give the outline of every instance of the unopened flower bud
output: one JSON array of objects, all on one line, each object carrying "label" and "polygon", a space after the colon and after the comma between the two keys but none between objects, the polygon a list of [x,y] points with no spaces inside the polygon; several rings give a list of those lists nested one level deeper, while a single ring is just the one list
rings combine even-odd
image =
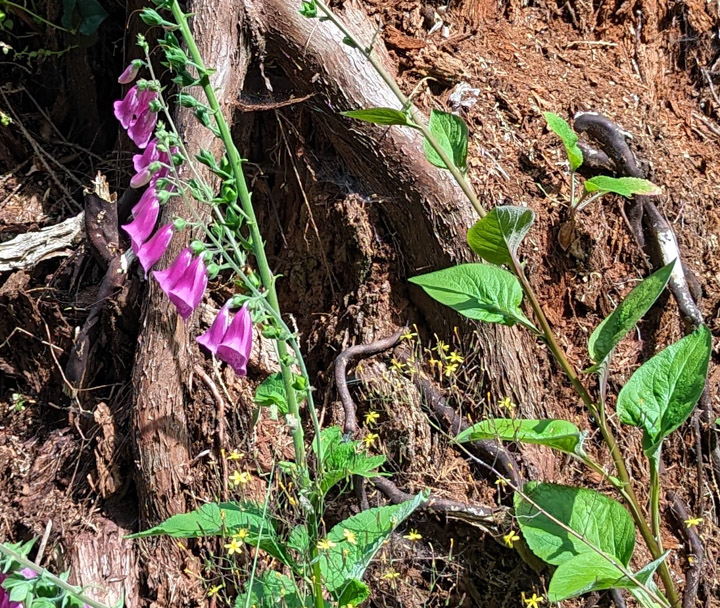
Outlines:
[{"label": "unopened flower bud", "polygon": [[196,240],[191,242],[190,247],[193,253],[195,254],[199,254],[205,251],[206,249],[206,245],[200,241]]},{"label": "unopened flower bud", "polygon": [[207,265],[207,270],[209,279],[212,280],[216,278],[220,271],[220,266],[214,263],[210,263],[212,264]]},{"label": "unopened flower bud", "polygon": [[159,100],[154,100],[150,102],[149,107],[150,111],[156,113],[160,112],[162,109],[162,102]]},{"label": "unopened flower bud", "polygon": [[177,232],[178,231],[184,230],[187,225],[187,221],[182,218],[178,217],[173,220],[173,224]]}]

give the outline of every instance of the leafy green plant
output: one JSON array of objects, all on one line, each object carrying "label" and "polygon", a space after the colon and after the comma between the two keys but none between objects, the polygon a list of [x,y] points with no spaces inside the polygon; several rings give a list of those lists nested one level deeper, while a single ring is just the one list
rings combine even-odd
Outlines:
[{"label": "leafy green plant", "polygon": [[[599,385],[594,397],[563,352],[530,284],[517,252],[535,217],[530,209],[505,205],[486,212],[464,176],[468,135],[457,116],[449,119],[433,112],[428,125],[375,59],[370,46],[365,46],[321,0],[311,1],[313,15],[332,22],[377,71],[397,97],[403,110],[369,108],[344,113],[358,120],[418,129],[423,135],[426,159],[436,166],[449,169],[481,218],[468,232],[468,245],[488,264],[464,264],[409,279],[431,297],[471,319],[510,326],[520,325],[542,339],[558,362],[584,404],[589,418],[595,422],[616,468],[612,476],[588,456],[583,447],[585,432],[566,420],[485,419],[462,432],[456,439],[459,443],[488,438],[543,445],[576,458],[613,486],[626,505],[593,490],[533,482],[515,490],[515,514],[529,548],[540,558],[557,567],[551,580],[548,597],[553,602],[596,590],[613,588],[629,590],[644,607],[675,606],[680,601],[665,561],[659,526],[659,465],[661,442],[687,419],[703,391],[711,349],[709,331],[704,326],[654,356],[635,372],[618,396],[616,410],[622,422],[644,429],[643,448],[649,462],[651,523],[647,522],[613,431],[607,420],[607,380],[615,347],[651,307],[666,286],[677,260],[644,279],[594,331],[588,343],[589,358],[594,362],[585,372],[596,376]],[[584,161],[579,138],[567,122],[555,113],[544,113],[547,125],[563,142],[569,166],[571,188],[569,206],[573,214],[606,194],[655,196],[661,189],[648,180],[599,176],[585,181],[579,196],[577,171]],[[654,560],[635,573],[629,569],[638,529]],[[524,299],[529,304],[539,328],[521,311]],[[653,581],[656,571],[664,583],[664,596]]]}]

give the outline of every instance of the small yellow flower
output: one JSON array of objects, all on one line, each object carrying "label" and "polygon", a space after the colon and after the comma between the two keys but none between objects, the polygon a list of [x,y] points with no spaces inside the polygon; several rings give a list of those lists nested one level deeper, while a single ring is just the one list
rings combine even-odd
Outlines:
[{"label": "small yellow flower", "polygon": [[452,363],[461,363],[465,360],[464,359],[457,351],[454,351],[449,354],[448,360]]},{"label": "small yellow flower", "polygon": [[403,536],[403,538],[404,538],[411,541],[412,542],[418,541],[418,540],[422,539],[422,535],[418,533],[417,529],[411,529],[409,533],[408,534]]},{"label": "small yellow flower", "polygon": [[502,537],[505,545],[510,548],[513,548],[515,542],[520,540],[519,536],[515,531],[511,531]]},{"label": "small yellow flower", "polygon": [[503,478],[499,478],[495,481],[495,485],[499,485],[504,487],[506,486],[508,482]]},{"label": "small yellow flower", "polygon": [[248,530],[243,528],[244,529],[240,529],[237,533],[233,535],[233,538],[236,538],[242,541],[244,541],[246,537],[247,538],[249,534]]},{"label": "small yellow flower", "polygon": [[380,436],[374,433],[369,433],[364,437],[363,441],[366,447],[367,448],[371,447],[379,437]]},{"label": "small yellow flower", "polygon": [[370,426],[375,424],[378,420],[380,418],[380,414],[378,412],[374,411],[369,411],[365,416],[364,421],[365,419],[365,424]]},{"label": "small yellow flower", "polygon": [[703,518],[697,517],[692,517],[690,518],[685,520],[684,522],[687,528],[690,528],[699,525],[703,520]]},{"label": "small yellow flower", "polygon": [[331,539],[326,538],[321,540],[317,542],[317,548],[320,550],[324,550],[326,551],[336,546],[336,542],[335,544]]},{"label": "small yellow flower", "polygon": [[344,529],[343,532],[344,537],[347,542],[352,545],[356,545],[357,544],[357,540],[354,532],[351,531],[347,529]]},{"label": "small yellow flower", "polygon": [[230,481],[232,481],[233,485],[236,486],[240,485],[244,486],[252,480],[252,476],[249,472],[245,471],[242,472],[235,470],[230,477]]},{"label": "small yellow flower", "polygon": [[212,587],[208,590],[207,597],[211,597],[217,594],[224,586],[223,584]]},{"label": "small yellow flower", "polygon": [[401,372],[405,365],[405,364],[395,358],[391,358],[391,367]]},{"label": "small yellow flower", "polygon": [[692,566],[695,562],[695,557],[691,555],[689,555],[687,559],[688,560],[688,564]]},{"label": "small yellow flower", "polygon": [[445,353],[449,350],[450,346],[442,341],[443,340],[438,340],[436,345],[434,348],[438,354],[443,353]]},{"label": "small yellow flower", "polygon": [[445,368],[444,375],[447,377],[451,377],[455,372],[458,369],[459,365],[458,363],[448,363]]},{"label": "small yellow flower", "polygon": [[443,365],[442,361],[439,360],[432,357],[428,360],[429,365],[432,367],[437,366],[440,372],[441,370],[442,372]]},{"label": "small yellow flower", "polygon": [[224,547],[227,551],[228,555],[232,555],[236,553],[241,553],[243,548],[243,542],[233,537],[230,541],[230,543],[225,544]]},{"label": "small yellow flower", "polygon": [[505,398],[499,401],[497,406],[501,409],[506,409],[509,411],[515,410],[516,404],[511,401],[510,397],[505,397]]},{"label": "small yellow flower", "polygon": [[541,596],[537,596],[533,591],[532,597],[526,597],[525,592],[521,593],[522,600],[528,608],[539,608],[539,603],[544,603],[545,599]]},{"label": "small yellow flower", "polygon": [[342,551],[343,558],[347,558],[348,557],[350,553],[349,549],[345,548]]},{"label": "small yellow flower", "polygon": [[227,457],[228,460],[238,460],[242,458],[243,454],[240,452],[236,450],[232,450],[232,451]]},{"label": "small yellow flower", "polygon": [[392,568],[390,568],[383,574],[381,578],[385,580],[392,580],[397,579],[400,575],[400,573],[396,571]]},{"label": "small yellow flower", "polygon": [[412,340],[413,338],[417,337],[417,333],[413,332],[409,329],[406,329],[404,333],[400,336],[401,340]]}]

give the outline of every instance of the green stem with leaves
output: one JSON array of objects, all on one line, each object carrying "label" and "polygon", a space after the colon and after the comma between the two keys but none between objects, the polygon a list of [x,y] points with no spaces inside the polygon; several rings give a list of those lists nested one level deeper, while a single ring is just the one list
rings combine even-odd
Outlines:
[{"label": "green stem with leaves", "polygon": [[36,564],[19,553],[8,547],[0,543],[0,553],[9,557],[24,568],[28,568],[59,588],[71,594],[92,608],[108,608],[107,605],[88,597],[82,593],[79,588],[64,581],[46,569]]},{"label": "green stem with leaves", "polygon": [[[617,442],[604,416],[600,416],[597,408],[574,368],[559,345],[535,294],[518,261],[513,259],[514,271],[541,327],[544,339],[591,415],[596,417],[601,434],[609,450],[619,477],[619,483],[613,483],[627,503],[634,520],[654,558],[658,558],[662,551],[647,523],[632,485],[631,479]],[[445,164],[462,190],[481,218],[487,214],[467,178],[451,160],[430,132],[421,115],[374,56],[371,49],[366,48],[334,13],[320,0],[315,0],[315,4],[324,17],[331,22],[342,32],[347,42],[360,51],[408,112],[415,125]],[[658,568],[669,600],[674,607],[679,601],[667,564],[663,562]]]},{"label": "green stem with leaves", "polygon": [[[199,72],[200,82],[211,110],[214,114],[221,139],[227,152],[240,202],[250,233],[250,237],[262,284],[267,292],[268,303],[275,313],[280,317],[280,309],[276,290],[274,277],[269,265],[242,166],[242,160],[233,139],[209,78],[209,74],[188,23],[187,16],[181,9],[177,0],[173,0],[171,6],[172,13],[181,31],[191,58]],[[277,339],[276,344],[286,395],[289,413],[292,418],[291,427],[296,464],[300,473],[300,481],[301,491],[310,492],[311,482],[305,451],[304,434],[299,413],[299,407],[296,396],[292,368],[292,357],[288,351],[285,340]],[[314,601],[316,608],[324,608],[322,580],[317,547],[319,525],[317,512],[314,505],[308,511],[308,525],[310,537],[310,554],[313,572],[312,580]]]},{"label": "green stem with leaves", "polygon": [[370,64],[396,97],[404,109],[406,109],[413,123],[413,127],[420,131],[425,139],[438,155],[453,176],[459,186],[480,217],[484,217],[488,212],[481,203],[468,179],[452,161],[429,129],[422,115],[402,91],[392,77],[384,68],[374,55],[371,48],[366,47],[326,5],[320,0],[315,0],[316,7],[322,12],[324,17],[338,28],[352,47],[356,48]]}]

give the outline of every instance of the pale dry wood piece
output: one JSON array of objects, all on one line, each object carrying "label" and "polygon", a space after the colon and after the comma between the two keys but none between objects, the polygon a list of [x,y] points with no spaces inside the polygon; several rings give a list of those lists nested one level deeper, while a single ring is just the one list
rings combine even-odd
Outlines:
[{"label": "pale dry wood piece", "polygon": [[37,231],[21,234],[10,240],[0,244],[0,272],[29,269],[41,262],[55,257],[66,256],[72,253],[74,244],[80,239],[84,229],[84,212],[55,225],[44,227]]}]

